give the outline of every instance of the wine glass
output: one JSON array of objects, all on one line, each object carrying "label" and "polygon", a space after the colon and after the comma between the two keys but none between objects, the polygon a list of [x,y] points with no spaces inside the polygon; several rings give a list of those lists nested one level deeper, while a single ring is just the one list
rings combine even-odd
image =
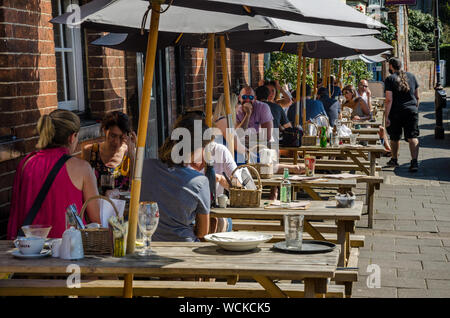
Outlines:
[{"label": "wine glass", "polygon": [[159,210],[158,206],[156,202],[141,202],[139,208],[138,222],[139,228],[144,237],[143,239],[144,243],[144,248],[140,252],[136,253],[141,256],[150,256],[156,253],[152,250],[151,251],[150,245],[151,237],[155,231],[158,225],[159,219]]}]

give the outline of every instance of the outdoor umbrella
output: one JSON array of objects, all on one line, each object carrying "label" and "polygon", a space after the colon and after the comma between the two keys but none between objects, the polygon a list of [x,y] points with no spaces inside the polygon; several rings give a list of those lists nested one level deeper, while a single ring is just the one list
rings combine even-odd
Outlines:
[{"label": "outdoor umbrella", "polygon": [[[275,17],[292,19],[305,22],[321,22],[320,19],[329,24],[336,24],[366,28],[380,28],[384,26],[373,19],[368,19],[362,14],[337,1],[332,2],[324,0],[304,1],[282,0],[278,1],[268,0],[183,0],[153,0],[144,11],[141,4],[147,2],[135,0],[94,0],[76,10],[53,19],[53,23],[79,24],[85,22],[85,26],[103,31],[115,31],[109,27],[120,27],[119,22],[126,26],[128,21],[133,20],[130,11],[143,15],[144,18],[139,20],[143,21],[143,28],[149,28],[149,32],[144,76],[143,93],[138,128],[137,152],[135,169],[131,187],[131,193],[129,217],[129,229],[127,245],[127,254],[134,253],[137,222],[137,216],[141,186],[141,180],[149,112],[151,91],[154,70],[158,36],[158,29],[161,13],[174,8],[163,6],[163,12],[160,5],[166,2],[174,6],[189,7],[197,6],[202,9],[221,12],[227,12],[246,16],[258,13],[260,9],[262,15]],[[124,296],[132,297],[132,275],[125,275]],[[121,19],[117,20],[108,19],[108,12],[122,14]],[[88,19],[89,15],[98,17],[101,22],[97,25]],[[151,17],[149,27],[146,18],[151,7]],[[198,30],[197,32],[212,33],[217,31]],[[332,11],[323,7],[332,8]],[[174,25],[178,21],[172,21]]]}]

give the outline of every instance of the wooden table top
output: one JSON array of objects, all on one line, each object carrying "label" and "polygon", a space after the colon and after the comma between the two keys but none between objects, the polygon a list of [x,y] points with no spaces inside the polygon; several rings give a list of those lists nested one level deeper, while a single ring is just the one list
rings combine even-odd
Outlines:
[{"label": "wooden table top", "polygon": [[361,128],[355,129],[357,128],[352,128],[352,133],[369,134],[378,134],[379,128]]},{"label": "wooden table top", "polygon": [[287,147],[281,147],[279,148],[284,150],[309,151],[353,151],[351,150],[360,151],[377,153],[381,153],[385,152],[385,150],[384,146],[380,145],[370,145],[364,146],[358,145],[358,146],[347,144],[342,144],[338,146],[340,147],[330,147],[330,146],[323,148],[318,145],[314,146]]},{"label": "wooden table top", "polygon": [[0,241],[0,272],[13,273],[22,273],[65,274],[70,275],[66,271],[68,265],[75,264],[80,266],[82,274],[124,274],[128,273],[152,276],[165,275],[171,275],[175,277],[197,275],[204,275],[216,277],[224,277],[236,275],[243,277],[250,277],[257,275],[270,277],[277,279],[330,278],[334,277],[340,251],[339,245],[332,252],[316,254],[305,254],[283,253],[272,249],[273,244],[260,244],[256,250],[241,252],[226,251],[212,243],[158,242],[152,242],[151,247],[158,255],[150,257],[141,257],[132,255],[120,258],[96,256],[87,256],[83,259],[74,261],[50,257],[38,259],[19,259],[10,255],[14,248],[12,241]]},{"label": "wooden table top", "polygon": [[[357,131],[356,134],[358,134],[357,139],[357,141],[361,141],[376,142],[381,139],[378,137],[380,136],[373,134],[365,134],[361,132],[361,133]],[[350,140],[350,139],[349,135],[348,137],[338,137],[342,140]]]},{"label": "wooden table top", "polygon": [[266,209],[262,206],[258,208],[234,208],[230,207],[224,208],[212,208],[210,212],[213,217],[225,217],[241,219],[254,219],[277,220],[282,220],[285,214],[292,213],[304,215],[306,220],[330,220],[351,221],[360,220],[362,215],[363,203],[362,201],[356,201],[353,208],[336,208],[336,201],[321,201],[311,200],[309,208],[305,210],[291,210],[279,208],[280,209]]},{"label": "wooden table top", "polygon": [[[317,187],[356,187],[356,179],[340,179],[324,178],[314,180],[294,180],[290,179],[291,184],[295,186],[296,185],[305,185]],[[282,183],[283,177],[281,174],[273,175],[273,177],[268,179],[261,179],[263,186],[274,185],[278,185]],[[318,173],[316,176],[321,177]]]}]

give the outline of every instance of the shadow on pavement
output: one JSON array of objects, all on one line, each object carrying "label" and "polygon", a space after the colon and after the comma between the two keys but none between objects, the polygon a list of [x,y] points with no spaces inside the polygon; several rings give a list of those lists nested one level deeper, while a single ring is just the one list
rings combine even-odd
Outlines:
[{"label": "shadow on pavement", "polygon": [[409,168],[410,164],[403,164],[399,167],[395,168],[393,171],[395,175],[405,178],[428,180],[450,181],[450,158],[446,157],[447,158],[435,158],[419,161],[419,171],[415,172],[409,172]]}]

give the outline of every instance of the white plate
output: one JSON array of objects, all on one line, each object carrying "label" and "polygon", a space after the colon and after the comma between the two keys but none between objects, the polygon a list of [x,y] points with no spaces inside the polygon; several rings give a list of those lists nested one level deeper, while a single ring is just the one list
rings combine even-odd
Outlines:
[{"label": "white plate", "polygon": [[50,255],[51,254],[51,250],[49,250],[45,249],[40,252],[42,253],[36,254],[23,254],[17,249],[15,249],[12,253],[12,255],[19,258],[28,259],[32,259],[45,257]]},{"label": "white plate", "polygon": [[259,233],[255,232],[220,232],[220,233],[207,234],[204,238],[206,241],[214,243],[226,250],[235,251],[244,251],[254,249],[261,243],[266,242],[272,239],[272,235]]}]

